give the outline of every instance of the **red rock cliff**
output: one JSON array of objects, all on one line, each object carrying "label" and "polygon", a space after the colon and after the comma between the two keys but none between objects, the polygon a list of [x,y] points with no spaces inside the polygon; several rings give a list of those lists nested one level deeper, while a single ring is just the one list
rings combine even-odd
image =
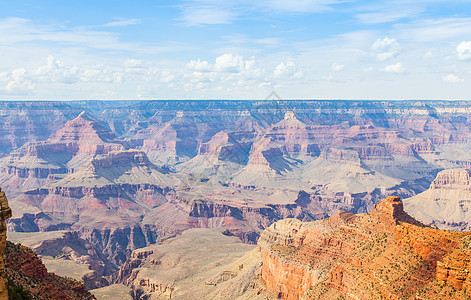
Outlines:
[{"label": "red rock cliff", "polygon": [[7,228],[5,222],[5,220],[11,217],[11,210],[9,207],[7,199],[4,192],[2,192],[0,188],[0,299],[8,299],[7,286],[7,281],[5,277],[5,267],[3,257],[6,246],[6,241],[7,235],[6,237]]},{"label": "red rock cliff", "polygon": [[307,298],[312,299],[335,299],[341,296],[352,299],[471,299],[471,277],[469,272],[471,252],[471,233],[461,233],[433,229],[425,226],[405,213],[399,197],[388,197],[375,207],[371,213],[356,215],[340,212],[327,219],[306,223],[291,219],[279,221],[268,228],[263,232],[259,241],[259,248],[263,256],[263,264],[261,274],[261,281],[280,298],[287,299]]}]

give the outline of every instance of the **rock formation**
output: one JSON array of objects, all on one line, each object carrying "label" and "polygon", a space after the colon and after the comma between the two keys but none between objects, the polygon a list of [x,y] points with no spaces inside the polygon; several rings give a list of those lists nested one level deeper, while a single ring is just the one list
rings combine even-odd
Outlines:
[{"label": "rock formation", "polygon": [[20,243],[29,248],[41,258],[49,271],[61,276],[67,276],[83,282],[88,289],[100,287],[108,283],[102,277],[110,275],[117,270],[116,266],[111,261],[107,259],[106,255],[89,242],[79,237],[78,232],[62,231],[53,231],[51,232],[10,232],[8,238],[9,242]]},{"label": "rock formation", "polygon": [[384,196],[395,195],[408,198],[426,190],[438,172],[444,169],[471,166],[471,112],[468,102],[313,101],[79,101],[75,102],[1,102],[0,115],[0,184],[9,196],[13,217],[6,222],[11,231],[28,232],[67,230],[75,234],[117,267],[126,261],[134,250],[157,243],[161,240],[188,229],[224,227],[244,242],[256,243],[261,232],[272,223],[284,218],[297,218],[303,221],[311,221],[333,215],[339,210],[355,213],[369,212]]},{"label": "rock formation", "polygon": [[7,299],[7,292],[8,288],[7,281],[5,274],[4,254],[6,247],[7,232],[7,228],[5,222],[7,219],[11,217],[11,210],[8,204],[8,202],[4,192],[0,190],[0,299]]},{"label": "rock formation", "polygon": [[5,220],[11,217],[11,210],[4,192],[0,190],[0,290],[0,299],[8,299],[8,292],[10,292],[12,299],[33,299],[96,299],[86,289],[84,284],[70,279],[64,278],[48,272],[41,259],[27,247],[7,241]]},{"label": "rock formation", "polygon": [[469,169],[450,169],[439,172],[436,178],[431,184],[429,189],[413,197],[404,200],[404,206],[406,211],[415,218],[427,224],[433,225],[441,229],[452,230],[467,231],[471,230],[471,177]]},{"label": "rock formation", "polygon": [[95,297],[87,291],[84,284],[78,281],[58,276],[53,273],[48,273],[46,268],[40,258],[28,248],[19,244],[14,244],[8,241],[5,253],[6,269],[6,276],[8,280],[10,293],[17,297],[13,299],[27,299],[26,295],[34,299],[66,299],[70,300],[81,299],[95,299]]},{"label": "rock formation", "polygon": [[228,231],[221,228],[215,229],[192,229],[185,231],[180,235],[169,239],[161,243],[133,251],[131,256],[122,267],[117,275],[116,282],[124,284],[131,288],[134,299],[235,299],[241,295],[250,296],[246,299],[263,299],[263,296],[257,297],[257,289],[261,258],[260,254],[255,251],[255,247],[241,243],[237,238],[230,236]]},{"label": "rock formation", "polygon": [[471,266],[471,233],[459,233],[429,228],[414,219],[404,212],[402,201],[397,197],[389,197],[379,203],[371,213],[355,215],[343,212],[339,212],[330,218],[309,223],[303,223],[294,219],[283,220],[275,223],[264,231],[259,241],[259,248],[263,257],[261,279],[267,288],[283,299],[335,299],[342,297],[349,299],[471,299],[471,276],[468,271]]}]

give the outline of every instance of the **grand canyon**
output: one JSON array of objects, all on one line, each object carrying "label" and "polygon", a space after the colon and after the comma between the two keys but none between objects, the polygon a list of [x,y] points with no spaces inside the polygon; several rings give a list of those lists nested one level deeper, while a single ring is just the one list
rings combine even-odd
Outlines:
[{"label": "grand canyon", "polygon": [[[464,101],[307,101],[163,100],[159,101],[4,101],[0,108],[0,186],[6,197],[2,207],[3,232],[7,231],[8,245],[3,234],[0,252],[5,251],[6,274],[11,282],[22,263],[14,259],[33,261],[41,279],[68,286],[67,297],[108,299],[114,293],[124,299],[406,299],[471,299],[471,234],[471,103]],[[25,287],[36,294],[42,289]],[[6,286],[6,279],[1,277],[0,286]],[[68,283],[61,276],[74,278]]]}]

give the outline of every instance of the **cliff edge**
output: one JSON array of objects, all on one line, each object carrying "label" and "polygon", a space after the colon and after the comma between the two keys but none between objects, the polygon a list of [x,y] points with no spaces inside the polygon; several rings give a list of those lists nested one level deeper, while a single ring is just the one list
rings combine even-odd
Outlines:
[{"label": "cliff edge", "polygon": [[263,257],[261,280],[269,290],[273,291],[278,298],[289,299],[335,299],[343,297],[347,299],[471,299],[471,233],[446,231],[430,228],[417,221],[404,212],[402,202],[399,197],[389,197],[376,205],[373,211],[367,214],[354,215],[349,213],[339,212],[330,218],[307,223],[294,219],[281,220],[268,228],[263,232],[259,241],[259,248]]},{"label": "cliff edge", "polygon": [[71,279],[58,276],[53,273],[48,273],[46,268],[38,256],[28,248],[20,244],[14,244],[7,241],[7,229],[5,220],[13,216],[4,192],[0,190],[0,275],[0,300],[9,299],[9,292],[11,299],[68,299],[72,300],[77,299],[95,299],[95,297],[87,291],[85,285],[81,282]]},{"label": "cliff edge", "polygon": [[7,280],[5,276],[5,266],[3,258],[4,252],[6,248],[6,243],[7,235],[6,237],[7,229],[5,220],[12,217],[12,213],[10,207],[9,207],[7,199],[4,192],[0,190],[0,258],[1,256],[0,263],[0,299],[8,299],[8,289]]}]

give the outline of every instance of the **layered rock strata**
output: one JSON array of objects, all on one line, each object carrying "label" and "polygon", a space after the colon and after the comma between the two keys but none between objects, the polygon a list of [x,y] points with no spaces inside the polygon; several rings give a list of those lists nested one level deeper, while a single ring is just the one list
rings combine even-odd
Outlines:
[{"label": "layered rock strata", "polygon": [[9,299],[8,294],[10,290],[10,299],[17,299],[96,299],[86,289],[83,283],[70,279],[64,278],[48,272],[41,259],[27,247],[7,241],[5,220],[11,217],[12,214],[5,194],[0,188],[0,293],[0,299]]},{"label": "layered rock strata", "polygon": [[12,216],[11,211],[8,202],[4,192],[0,190],[0,299],[8,299],[8,287],[7,280],[5,276],[4,251],[6,250],[7,229],[5,221]]},{"label": "layered rock strata", "polygon": [[[471,165],[471,112],[469,102],[301,101],[145,101],[141,102],[111,101],[80,101],[76,102],[3,102],[0,111],[0,153],[0,184],[8,194],[15,216],[7,222],[10,230],[29,231],[74,230],[98,251],[106,254],[108,259],[118,265],[123,263],[133,251],[190,228],[223,226],[245,242],[256,243],[260,232],[277,220],[289,217],[309,221],[333,215],[338,209],[354,213],[369,212],[379,200],[389,195],[411,197],[427,189],[439,170]],[[464,219],[454,218],[450,224],[464,224],[468,215],[462,214]]]},{"label": "layered rock strata", "polygon": [[413,197],[404,200],[404,205],[405,209],[410,215],[423,222],[437,227],[441,229],[463,231],[467,231],[471,230],[471,175],[469,169],[450,169],[439,172],[436,178],[431,184],[429,189]]},{"label": "layered rock strata", "polygon": [[226,230],[220,228],[216,229],[192,229],[185,231],[180,235],[169,239],[157,245],[153,245],[133,251],[132,255],[121,268],[115,279],[117,283],[125,284],[131,288],[134,299],[236,299],[244,295],[246,299],[264,299],[263,295],[258,295],[258,281],[261,259],[260,254],[254,250],[255,246],[243,244]]},{"label": "layered rock strata", "polygon": [[52,273],[48,273],[46,268],[39,257],[28,248],[19,244],[14,244],[8,241],[5,253],[6,269],[6,275],[10,287],[9,289],[14,299],[62,299],[66,300],[85,299],[95,299],[95,297],[87,291],[85,285],[81,282],[72,279],[61,277]]},{"label": "layered rock strata", "polygon": [[429,228],[414,219],[404,212],[402,201],[397,197],[388,197],[375,207],[371,213],[356,215],[340,212],[327,219],[308,223],[304,223],[294,219],[283,220],[275,223],[264,231],[259,241],[259,248],[263,257],[261,279],[267,288],[283,299],[336,299],[340,297],[351,299],[471,299],[471,276],[468,271],[471,266],[471,233],[452,232]]}]

